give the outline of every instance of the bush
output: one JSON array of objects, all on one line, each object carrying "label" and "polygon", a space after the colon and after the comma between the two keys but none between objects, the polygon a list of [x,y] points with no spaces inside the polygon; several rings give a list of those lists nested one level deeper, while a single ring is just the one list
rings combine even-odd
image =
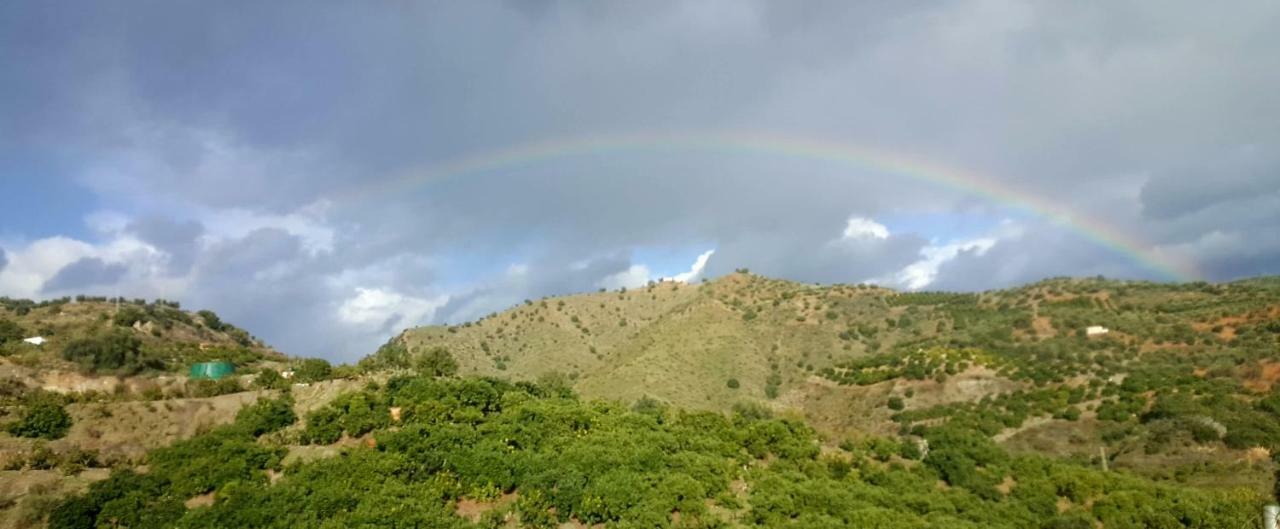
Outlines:
[{"label": "bush", "polygon": [[186,389],[188,396],[196,398],[207,398],[227,394],[242,392],[244,389],[238,378],[232,377],[228,377],[216,381],[204,379],[196,380],[189,380],[186,385]]},{"label": "bush", "polygon": [[50,439],[57,439],[65,436],[72,423],[72,419],[60,401],[54,397],[41,395],[29,400],[25,411],[21,419],[8,425],[6,429],[10,434],[20,437]]},{"label": "bush", "polygon": [[332,373],[332,366],[327,360],[310,358],[302,361],[295,370],[295,379],[301,382],[308,383],[321,381],[329,379]]},{"label": "bush", "polygon": [[217,314],[209,310],[202,310],[196,313],[201,319],[205,326],[210,329],[216,331],[224,330],[225,325]]},{"label": "bush", "polygon": [[24,332],[22,328],[12,321],[5,319],[0,319],[0,345],[10,342],[21,341],[24,337]]},{"label": "bush", "polygon": [[118,326],[125,327],[132,327],[136,322],[147,320],[147,314],[142,310],[136,307],[130,306],[126,306],[119,309],[112,318],[113,323]]},{"label": "bush", "polygon": [[431,376],[451,376],[457,373],[459,365],[446,348],[442,347],[435,347],[419,357],[415,363],[415,366],[419,372]]},{"label": "bush", "polygon": [[159,368],[163,365],[152,359],[144,358],[141,349],[142,343],[128,331],[117,331],[101,336],[74,340],[66,345],[61,354],[65,360],[75,362],[90,372],[113,371],[132,373],[148,368]]},{"label": "bush", "polygon": [[726,384],[728,388],[733,389],[737,389],[740,387],[740,383],[738,379],[734,378],[728,379]]},{"label": "bush", "polygon": [[275,370],[270,368],[262,368],[254,379],[253,386],[263,389],[282,389],[288,386],[288,381],[279,373]]},{"label": "bush", "polygon": [[236,426],[256,437],[267,433],[276,431],[292,425],[298,419],[293,410],[294,401],[291,397],[286,396],[276,399],[261,399],[253,404],[243,407],[237,414],[235,421]]}]

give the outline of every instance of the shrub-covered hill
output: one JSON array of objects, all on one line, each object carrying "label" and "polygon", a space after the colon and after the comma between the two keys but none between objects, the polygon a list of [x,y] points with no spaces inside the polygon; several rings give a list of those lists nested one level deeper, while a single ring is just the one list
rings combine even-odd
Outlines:
[{"label": "shrub-covered hill", "polygon": [[[84,375],[127,375],[182,371],[197,361],[230,360],[242,367],[285,358],[244,330],[223,321],[212,311],[182,311],[176,302],[97,298],[81,296],[40,302],[0,298],[0,366],[7,371],[0,376],[39,376],[50,371],[72,372]],[[37,346],[23,340],[39,336],[46,341]]]},{"label": "shrub-covered hill", "polygon": [[[519,379],[562,378],[586,396],[631,402],[646,397],[682,407],[725,411],[740,402],[764,403],[779,412],[795,412],[831,438],[876,434],[918,439],[922,428],[953,422],[1021,453],[1048,454],[1138,471],[1153,478],[1218,486],[1246,485],[1260,491],[1271,488],[1270,452],[1280,435],[1280,407],[1271,393],[1280,373],[1280,278],[1263,278],[1223,284],[1179,284],[1059,278],[1006,290],[977,293],[899,292],[868,286],[813,286],[738,273],[701,284],[657,283],[644,288],[535,300],[469,324],[408,330],[363,363],[369,369],[409,365],[447,349],[464,374],[497,375]],[[1087,334],[1092,326],[1107,328],[1105,333]]]},{"label": "shrub-covered hill", "polygon": [[[802,421],[774,418],[761,406],[741,406],[729,414],[680,410],[648,399],[633,406],[579,400],[567,387],[471,378],[439,379],[418,376],[395,378],[343,396],[310,414],[297,426],[289,399],[263,400],[241,411],[235,423],[149,453],[145,474],[123,468],[79,494],[49,506],[50,529],[107,527],[168,528],[616,527],[621,528],[835,527],[1088,528],[1254,527],[1264,497],[1248,489],[1208,490],[1038,456],[1009,454],[986,438],[958,425],[927,427],[921,433],[927,444],[872,437],[827,448]],[[307,448],[294,443],[322,444],[359,437],[330,457],[295,457]]]}]

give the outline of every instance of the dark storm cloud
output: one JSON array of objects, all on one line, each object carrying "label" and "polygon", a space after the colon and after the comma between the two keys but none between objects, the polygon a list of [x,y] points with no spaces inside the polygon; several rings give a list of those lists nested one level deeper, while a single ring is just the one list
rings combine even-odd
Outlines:
[{"label": "dark storm cloud", "polygon": [[931,290],[975,291],[1010,287],[1037,281],[1049,277],[1069,276],[1078,277],[1102,276],[1113,278],[1148,278],[1153,272],[1126,256],[1119,256],[1112,250],[1104,248],[1075,234],[1050,225],[1033,226],[1024,236],[1001,240],[984,253],[975,249],[961,250],[955,258],[942,264],[938,271],[938,280],[927,287]]},{"label": "dark storm cloud", "polygon": [[1155,176],[1144,185],[1140,196],[1143,214],[1151,218],[1166,220],[1193,214],[1220,204],[1247,201],[1263,196],[1280,196],[1280,158],[1273,152],[1262,153],[1246,152],[1204,161],[1196,166],[1169,171]]},{"label": "dark storm cloud", "polygon": [[515,305],[526,299],[535,300],[550,296],[593,291],[597,289],[604,278],[629,270],[633,263],[628,254],[616,253],[578,263],[571,263],[556,257],[543,259],[528,265],[519,273],[508,273],[488,283],[453,296],[436,312],[436,321],[452,323],[458,323],[480,317],[499,309]]},{"label": "dark storm cloud", "polygon": [[[0,170],[5,174],[74,174],[101,206],[136,218],[126,230],[168,256],[164,275],[187,280],[189,305],[209,305],[293,352],[339,355],[385,338],[345,326],[336,313],[364,287],[425,299],[451,296],[435,315],[439,320],[475,317],[525,298],[593,289],[604,278],[631,268],[636,248],[716,248],[707,270],[712,275],[739,267],[803,281],[850,282],[892,275],[939,241],[934,233],[895,233],[887,239],[839,240],[846,218],[1008,213],[982,196],[851,165],[737,151],[629,149],[510,163],[482,171],[389,185],[442,164],[531,141],[636,132],[754,130],[901,153],[902,159],[968,172],[1145,243],[1139,251],[1192,254],[1209,280],[1280,270],[1280,250],[1269,235],[1280,222],[1280,159],[1266,154],[1280,150],[1280,55],[1274,2],[1243,2],[1228,8],[1197,2],[1026,3],[1022,2],[571,2],[549,1],[368,4],[153,2],[110,4],[5,3],[0,12]],[[1044,233],[1000,241],[986,253],[968,252],[941,266],[934,288],[984,288],[1059,274],[1153,277],[1125,257],[1043,225]],[[297,232],[273,225],[223,233],[211,221],[226,213],[286,216],[313,207],[313,222],[337,233],[332,248],[316,250]],[[41,168],[11,162],[23,160],[56,160]],[[392,307],[383,326],[408,313]]]},{"label": "dark storm cloud", "polygon": [[753,272],[775,277],[782,277],[805,282],[834,283],[856,283],[888,276],[919,259],[919,252],[928,242],[911,235],[882,239],[839,239],[843,226],[835,224],[822,231],[804,232],[799,233],[786,229],[770,232],[756,232],[722,243],[708,263],[707,274],[712,277],[719,276],[741,267],[750,268]]},{"label": "dark storm cloud", "polygon": [[96,286],[110,285],[117,282],[127,273],[128,269],[126,265],[119,263],[108,263],[98,258],[90,257],[85,257],[66,265],[42,286],[42,291],[46,293],[65,293],[79,289],[83,290]]},{"label": "dark storm cloud", "polygon": [[149,217],[132,222],[127,228],[142,240],[167,253],[169,257],[168,272],[174,275],[185,274],[191,267],[199,251],[198,239],[204,232],[204,227],[197,221],[178,221],[161,217]]}]

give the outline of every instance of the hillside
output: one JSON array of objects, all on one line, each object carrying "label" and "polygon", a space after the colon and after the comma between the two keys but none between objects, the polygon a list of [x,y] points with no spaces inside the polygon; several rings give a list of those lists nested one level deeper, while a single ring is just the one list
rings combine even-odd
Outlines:
[{"label": "hillside", "polygon": [[[110,470],[140,464],[149,450],[191,437],[232,420],[241,407],[267,394],[260,385],[247,392],[260,369],[274,372],[292,361],[210,311],[184,312],[173,302],[78,297],[40,302],[0,298],[0,527],[38,526],[30,518],[43,505],[66,492],[79,490],[108,476]],[[217,381],[187,379],[188,370],[192,363],[217,360],[232,361],[240,375]],[[300,392],[300,403],[322,402],[338,390],[319,387]],[[25,341],[40,336],[42,344]]]},{"label": "hillside", "polygon": [[[119,384],[137,384],[144,380],[164,380],[167,375],[183,375],[192,363],[226,359],[245,369],[266,362],[280,362],[286,358],[238,327],[223,321],[212,311],[182,311],[176,303],[163,300],[111,300],[81,296],[75,299],[65,298],[41,302],[0,298],[0,379],[12,379],[53,391],[114,391]],[[45,341],[38,345],[23,340],[36,337]]]},{"label": "hillside", "polygon": [[[830,438],[908,434],[924,426],[959,420],[1013,450],[1094,460],[1105,452],[1109,465],[1128,468],[1156,477],[1225,485],[1242,484],[1261,490],[1270,488],[1269,436],[1279,435],[1268,396],[1280,373],[1280,279],[1265,278],[1218,285],[1201,283],[1176,285],[1094,279],[1052,279],[1014,289],[970,294],[897,292],[870,286],[814,286],[738,273],[701,284],[659,283],[630,291],[593,293],[532,301],[469,324],[411,329],[395,339],[365,364],[390,366],[439,347],[445,349],[460,363],[460,373],[531,380],[562,377],[585,396],[631,402],[648,397],[677,407],[726,411],[739,402],[761,402],[781,413],[796,413]],[[1086,335],[1089,326],[1106,327],[1106,334]]]},{"label": "hillside", "polygon": [[1235,529],[1254,526],[1265,495],[1244,489],[1215,490],[1151,480],[1041,456],[1011,455],[981,436],[959,428],[935,427],[924,433],[928,446],[878,437],[826,446],[802,421],[773,417],[761,407],[740,407],[731,415],[680,410],[651,403],[631,409],[620,404],[584,401],[557,384],[511,383],[503,380],[407,375],[346,394],[297,422],[288,398],[259,401],[240,412],[232,423],[148,454],[146,472],[125,469],[47,507],[50,529],[93,527],[166,528],[422,527],[468,529],[491,528],[824,528],[861,527],[922,529],[928,527],[1062,529],[1176,527]]},{"label": "hillside", "polygon": [[[408,330],[354,367],[283,357],[211,314],[182,312],[170,303],[12,302],[2,315],[11,336],[48,335],[42,347],[7,339],[0,365],[9,374],[0,388],[0,527],[492,527],[1063,527],[1248,527],[1273,493],[1280,426],[1280,279],[1265,278],[1220,285],[1053,279],[1014,289],[980,293],[902,293],[870,286],[813,286],[737,273],[701,284],[660,283],[629,291],[591,293],[529,302],[470,324]],[[185,379],[187,364],[216,357],[238,362],[239,375],[216,382]],[[132,344],[130,355],[68,359],[65,352],[84,340]]]}]

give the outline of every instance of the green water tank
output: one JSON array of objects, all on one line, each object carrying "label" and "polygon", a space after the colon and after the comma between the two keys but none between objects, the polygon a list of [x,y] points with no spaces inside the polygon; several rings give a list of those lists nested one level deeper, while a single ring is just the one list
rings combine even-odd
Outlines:
[{"label": "green water tank", "polygon": [[190,379],[200,379],[217,380],[225,377],[234,374],[235,368],[232,363],[223,361],[209,362],[197,363],[192,366],[189,373]]}]

